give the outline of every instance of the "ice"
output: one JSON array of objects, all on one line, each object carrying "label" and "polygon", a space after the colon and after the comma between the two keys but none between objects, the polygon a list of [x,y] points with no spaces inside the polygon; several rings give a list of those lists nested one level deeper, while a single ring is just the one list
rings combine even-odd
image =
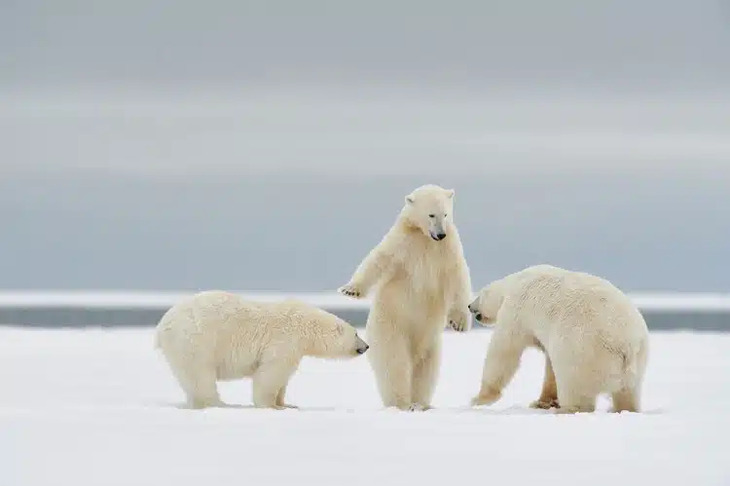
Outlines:
[{"label": "ice", "polygon": [[490,330],[476,328],[465,334],[446,331],[442,369],[433,410],[414,414],[381,409],[366,357],[341,362],[305,359],[290,384],[287,399],[301,410],[274,411],[250,409],[251,388],[248,380],[219,385],[223,399],[236,407],[197,411],[181,409],[183,397],[160,355],[153,348],[152,329],[82,330],[42,330],[5,327],[0,329],[0,479],[2,486],[73,485],[299,485],[475,484],[494,485],[574,484],[605,485],[627,484],[728,485],[730,481],[726,436],[730,430],[727,410],[730,406],[730,334],[668,333],[652,332],[648,373],[644,397],[644,414],[609,414],[607,399],[600,399],[597,413],[563,417],[526,408],[539,394],[542,376],[542,357],[537,351],[527,351],[517,375],[500,401],[488,408],[472,409],[466,405],[477,391]]},{"label": "ice", "polygon": [[[181,300],[195,292],[105,291],[23,291],[1,290],[0,295],[0,307],[69,307],[92,308],[124,308],[133,309],[170,307]],[[730,293],[710,292],[636,292],[627,294],[641,310],[718,311],[730,310]],[[334,309],[367,309],[371,303],[369,299],[354,299],[334,292],[325,292],[293,293],[289,294],[234,291],[245,298],[264,301],[275,301],[287,298],[295,298],[316,306]]]}]

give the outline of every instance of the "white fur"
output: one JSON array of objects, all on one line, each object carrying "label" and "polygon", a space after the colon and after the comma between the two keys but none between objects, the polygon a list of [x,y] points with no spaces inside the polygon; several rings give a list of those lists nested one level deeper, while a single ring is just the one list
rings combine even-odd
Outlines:
[{"label": "white fur", "polygon": [[[397,220],[381,241],[359,265],[349,283],[338,290],[342,293],[357,298],[365,297],[373,290],[372,306],[368,317],[366,330],[371,349],[368,354],[384,406],[408,410],[429,408],[436,383],[440,364],[442,333],[447,323],[460,332],[470,329],[470,316],[467,307],[471,298],[471,283],[458,232],[453,220],[453,192],[434,185],[427,185],[418,188],[406,197],[404,206]],[[446,236],[440,241],[436,239],[440,234]]]},{"label": "white fur", "polygon": [[641,390],[648,354],[648,330],[642,315],[626,295],[606,280],[586,273],[570,271],[549,265],[537,265],[509,275],[488,285],[468,307],[481,323],[494,323],[494,331],[486,355],[480,392],[472,401],[472,405],[486,405],[497,401],[517,370],[522,352],[529,346],[535,346],[546,353],[545,377],[541,397],[530,406],[538,408],[558,407],[557,413],[594,412],[597,394],[611,393],[615,411],[639,411]]},{"label": "white fur", "polygon": [[189,407],[223,406],[217,388],[217,381],[253,377],[253,403],[258,408],[285,408],[284,397],[288,381],[304,356],[331,358],[353,357],[366,351],[368,346],[360,339],[352,326],[330,313],[295,300],[270,303],[248,301],[234,294],[222,291],[204,291],[184,300],[169,309],[161,319],[156,328],[156,344],[162,351],[173,373],[187,397]]}]

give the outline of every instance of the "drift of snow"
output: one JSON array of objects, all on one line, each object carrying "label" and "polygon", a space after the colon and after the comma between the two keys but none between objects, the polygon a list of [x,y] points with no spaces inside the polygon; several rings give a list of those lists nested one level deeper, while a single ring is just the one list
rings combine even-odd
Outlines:
[{"label": "drift of snow", "polygon": [[594,486],[624,484],[659,484],[730,485],[730,463],[727,459],[730,397],[730,334],[653,333],[644,397],[644,414],[610,414],[608,399],[599,399],[599,412],[564,417],[526,408],[539,395],[543,368],[542,356],[532,349],[524,355],[520,370],[500,401],[488,408],[472,409],[466,405],[478,389],[482,364],[491,332],[477,328],[466,334],[446,332],[442,370],[432,411],[411,413],[382,410],[366,358],[330,362],[306,358],[289,385],[287,400],[301,407],[297,410],[275,411],[250,409],[251,389],[249,380],[219,384],[223,399],[236,407],[193,411],[181,409],[182,395],[160,355],[152,347],[152,330],[31,330],[0,327],[0,484],[6,486],[71,485],[77,486],[146,485],[358,485],[475,483],[489,485],[588,484]]}]

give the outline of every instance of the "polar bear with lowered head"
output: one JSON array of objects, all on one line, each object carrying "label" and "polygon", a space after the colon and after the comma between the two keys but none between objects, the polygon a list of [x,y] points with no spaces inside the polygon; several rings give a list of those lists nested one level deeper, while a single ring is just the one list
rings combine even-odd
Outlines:
[{"label": "polar bear with lowered head", "polygon": [[476,320],[485,324],[494,324],[494,330],[486,355],[480,392],[472,401],[472,405],[487,405],[497,401],[517,370],[523,349],[533,345],[545,353],[545,375],[541,397],[530,406],[534,408],[557,408],[557,413],[594,412],[598,394],[611,393],[614,411],[639,411],[641,391],[648,353],[648,330],[642,315],[626,295],[606,280],[586,273],[571,271],[549,265],[537,265],[509,275],[488,285],[469,306]]},{"label": "polar bear with lowered head", "polygon": [[187,397],[189,408],[224,406],[217,389],[217,382],[252,377],[254,406],[258,408],[296,408],[285,404],[284,399],[288,382],[304,356],[327,358],[344,358],[355,357],[366,352],[368,347],[353,327],[335,315],[294,299],[277,302],[254,302],[224,291],[204,291],[187,298],[175,305],[164,314],[156,328],[156,344],[162,351],[174,375]]},{"label": "polar bear with lowered head", "polygon": [[458,232],[453,219],[454,192],[435,185],[425,185],[416,189],[405,198],[405,203],[396,221],[380,242],[362,261],[347,284],[339,289],[342,294],[361,299],[373,291],[372,305],[366,324],[367,339],[371,347],[368,356],[384,406],[407,410],[424,410],[430,408],[440,366],[442,332],[447,325],[458,331],[466,331],[471,327],[468,305],[471,300],[471,283]]}]

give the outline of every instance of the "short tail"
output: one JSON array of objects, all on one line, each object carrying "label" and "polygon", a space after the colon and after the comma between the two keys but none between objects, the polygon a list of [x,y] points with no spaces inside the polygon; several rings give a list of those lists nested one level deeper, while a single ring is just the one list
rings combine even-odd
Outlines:
[{"label": "short tail", "polygon": [[626,385],[633,387],[636,383],[642,379],[645,370],[648,354],[648,339],[642,339],[637,347],[633,347],[627,352],[623,353],[624,376],[626,381]]}]

